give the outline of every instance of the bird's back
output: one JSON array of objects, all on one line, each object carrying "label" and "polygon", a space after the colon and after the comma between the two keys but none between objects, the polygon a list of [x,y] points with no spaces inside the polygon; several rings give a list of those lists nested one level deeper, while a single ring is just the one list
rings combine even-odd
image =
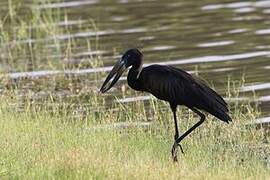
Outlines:
[{"label": "bird's back", "polygon": [[152,94],[158,98],[169,102],[176,105],[184,105],[191,108],[195,107],[196,108],[204,110],[215,116],[223,121],[227,122],[231,120],[231,119],[227,113],[228,111],[227,104],[219,94],[218,94],[199,79],[194,77],[188,73],[183,70],[170,66],[156,65],[152,65],[142,69],[142,71],[139,77],[139,81],[141,85],[141,89]]}]

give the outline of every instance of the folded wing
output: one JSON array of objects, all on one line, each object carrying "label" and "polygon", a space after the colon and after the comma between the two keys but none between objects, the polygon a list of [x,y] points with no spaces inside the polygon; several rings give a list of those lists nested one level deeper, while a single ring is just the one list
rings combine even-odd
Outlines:
[{"label": "folded wing", "polygon": [[188,73],[180,69],[170,66],[153,65],[147,67],[143,69],[140,76],[140,80],[144,82],[142,90],[149,92],[158,98],[169,102],[178,105],[186,105],[187,107],[194,108],[194,107],[199,109],[204,110],[215,116],[221,120],[227,122],[232,120],[228,114],[228,109],[227,104],[222,97],[204,83],[199,79],[195,78]]}]

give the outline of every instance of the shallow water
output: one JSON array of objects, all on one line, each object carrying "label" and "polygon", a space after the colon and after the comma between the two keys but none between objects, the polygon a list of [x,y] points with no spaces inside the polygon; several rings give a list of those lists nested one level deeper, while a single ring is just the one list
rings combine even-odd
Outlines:
[{"label": "shallow water", "polygon": [[[59,74],[90,74],[96,72],[109,71],[114,63],[127,48],[138,47],[144,52],[144,63],[149,64],[156,63],[167,64],[182,68],[192,73],[196,73],[211,84],[222,94],[226,91],[228,78],[235,80],[241,80],[244,73],[245,85],[241,90],[239,101],[254,96],[255,91],[256,98],[262,111],[262,117],[270,116],[270,35],[270,0],[256,1],[245,1],[225,0],[221,1],[213,0],[197,1],[193,0],[183,1],[148,0],[144,1],[136,0],[106,0],[52,1],[52,3],[43,4],[28,0],[20,8],[18,12],[23,15],[30,8],[35,9],[41,12],[48,9],[57,9],[60,17],[66,15],[67,19],[60,18],[56,25],[65,28],[69,27],[69,33],[57,34],[53,36],[48,35],[41,37],[6,42],[1,44],[1,50],[13,44],[26,44],[45,43],[48,49],[42,54],[37,55],[40,59],[34,68],[19,68],[29,57],[28,53],[20,56],[18,61],[12,65],[5,61],[5,56],[1,56],[2,69],[8,69],[9,76],[15,79],[27,76],[37,77],[48,76],[52,77]],[[50,55],[56,64],[65,64],[67,58],[57,51],[70,38],[76,40],[77,44],[68,60],[69,64],[75,64],[84,63],[85,57],[102,55],[105,67],[93,68],[86,67],[78,69],[62,69],[57,66],[52,68],[47,57],[41,57]],[[99,47],[90,49],[84,44],[85,39],[95,41],[98,35]],[[0,14],[3,20],[8,5],[7,1],[0,0],[1,8]],[[134,100],[132,93],[128,99],[121,100],[125,103]],[[142,95],[136,100],[147,100],[148,96]],[[89,28],[93,20],[96,25],[97,29]],[[97,81],[90,81],[90,86],[96,86]],[[55,47],[54,41],[60,42],[60,47]],[[102,82],[103,78],[98,79]],[[17,27],[8,27],[12,29]]]}]

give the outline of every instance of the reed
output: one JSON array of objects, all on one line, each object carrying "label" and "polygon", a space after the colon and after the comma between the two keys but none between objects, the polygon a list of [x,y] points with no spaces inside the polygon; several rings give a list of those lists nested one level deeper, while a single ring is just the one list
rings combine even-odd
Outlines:
[{"label": "reed", "polygon": [[[173,163],[170,154],[174,131],[172,116],[168,104],[152,97],[149,101],[138,101],[127,103],[118,102],[119,98],[129,97],[133,91],[122,88],[117,89],[122,94],[112,95],[101,95],[98,91],[105,73],[97,73],[80,75],[72,74],[61,74],[53,77],[13,80],[6,73],[14,71],[31,71],[48,69],[67,70],[102,66],[102,57],[91,55],[74,64],[74,60],[77,56],[79,42],[71,35],[75,33],[67,24],[69,18],[65,12],[63,17],[59,8],[39,8],[51,2],[35,0],[33,6],[26,16],[20,16],[23,4],[18,0],[8,0],[9,7],[5,16],[0,18],[0,38],[1,76],[0,81],[1,87],[0,102],[0,179],[168,179],[270,179],[269,163],[270,149],[268,142],[269,138],[263,131],[247,124],[252,122],[258,117],[260,113],[256,103],[245,101],[230,103],[231,114],[233,122],[228,125],[211,116],[207,116],[207,121],[187,138],[182,143],[186,155],[180,155],[178,163]],[[182,108],[178,111],[181,131],[182,133],[199,119],[186,109]],[[239,97],[239,87],[243,86],[244,79],[240,80],[228,79],[226,96],[230,99]],[[89,52],[99,50],[98,36],[86,38],[83,45]],[[95,23],[90,19],[87,28],[78,22],[79,31],[96,31]],[[148,122],[143,126],[139,122]],[[135,95],[144,95],[139,92]]]},{"label": "reed", "polygon": [[[182,145],[186,154],[180,156],[178,163],[173,163],[170,156],[170,151],[173,140],[173,126],[172,115],[167,105],[153,98],[148,103],[140,101],[132,102],[127,104],[117,103],[106,110],[104,108],[105,97],[93,93],[88,97],[91,102],[83,116],[76,116],[80,109],[72,102],[63,102],[59,99],[53,98],[44,100],[41,106],[29,96],[29,101],[21,102],[21,97],[16,94],[16,90],[7,92],[1,96],[0,114],[1,118],[0,123],[0,143],[1,147],[0,154],[0,177],[4,179],[16,178],[25,179],[41,179],[45,178],[70,179],[105,179],[109,178],[116,179],[175,179],[179,178],[198,179],[247,179],[266,179],[270,177],[269,170],[269,144],[265,143],[267,139],[264,132],[246,124],[253,121],[259,114],[258,109],[251,106],[249,102],[239,103],[232,106],[231,114],[233,122],[228,125],[208,115],[206,123],[183,141]],[[198,119],[191,112],[180,110],[179,114],[181,131],[185,130]],[[150,126],[128,126],[133,122],[145,122],[149,122]],[[126,123],[125,128],[115,126],[118,122]]]}]

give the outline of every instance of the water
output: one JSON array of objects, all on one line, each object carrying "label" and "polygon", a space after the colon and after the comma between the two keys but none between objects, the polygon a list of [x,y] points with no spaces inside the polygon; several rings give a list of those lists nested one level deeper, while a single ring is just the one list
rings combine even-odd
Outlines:
[{"label": "water", "polygon": [[[149,0],[145,1],[135,0],[118,0],[112,1],[106,0],[57,1],[47,4],[37,3],[27,0],[19,12],[23,15],[23,12],[32,8],[41,12],[49,9],[60,14],[59,21],[54,23],[61,28],[69,29],[69,33],[59,33],[53,36],[48,33],[46,36],[28,38],[2,43],[1,48],[2,53],[5,47],[14,44],[30,44],[41,43],[46,44],[46,49],[36,56],[31,64],[37,64],[32,68],[19,68],[29,61],[29,53],[20,54],[18,62],[11,64],[6,62],[7,56],[1,56],[2,69],[7,70],[11,78],[16,79],[23,77],[41,78],[45,76],[50,78],[63,74],[86,74],[88,78],[95,72],[109,71],[115,62],[126,49],[133,47],[137,47],[143,50],[145,65],[154,63],[167,64],[182,68],[192,73],[197,73],[215,87],[220,93],[225,94],[228,78],[235,80],[241,80],[244,73],[245,86],[241,88],[240,96],[237,100],[247,99],[255,94],[262,112],[262,117],[270,116],[270,44],[270,17],[270,0],[256,1],[245,1],[225,0],[221,1],[213,0],[197,1],[193,0],[181,1]],[[90,62],[86,60],[89,56],[99,56],[101,54],[105,67],[95,68],[90,68]],[[66,57],[59,51],[65,51],[65,45],[71,37],[77,44],[70,56]],[[140,94],[138,99],[133,99],[135,93],[131,93],[127,99],[121,99],[122,103],[137,100],[148,100],[148,94]],[[98,37],[99,47],[88,49],[84,39],[95,41]],[[4,17],[8,5],[7,1],[0,0],[1,8],[0,17]],[[62,68],[63,64],[73,67],[81,63],[85,66],[78,68]],[[96,81],[90,80],[86,84],[90,86],[97,87]],[[91,25],[94,20],[96,29]],[[99,77],[99,86],[103,78]],[[59,46],[54,43],[59,42]],[[12,29],[17,27],[8,27]]]}]

